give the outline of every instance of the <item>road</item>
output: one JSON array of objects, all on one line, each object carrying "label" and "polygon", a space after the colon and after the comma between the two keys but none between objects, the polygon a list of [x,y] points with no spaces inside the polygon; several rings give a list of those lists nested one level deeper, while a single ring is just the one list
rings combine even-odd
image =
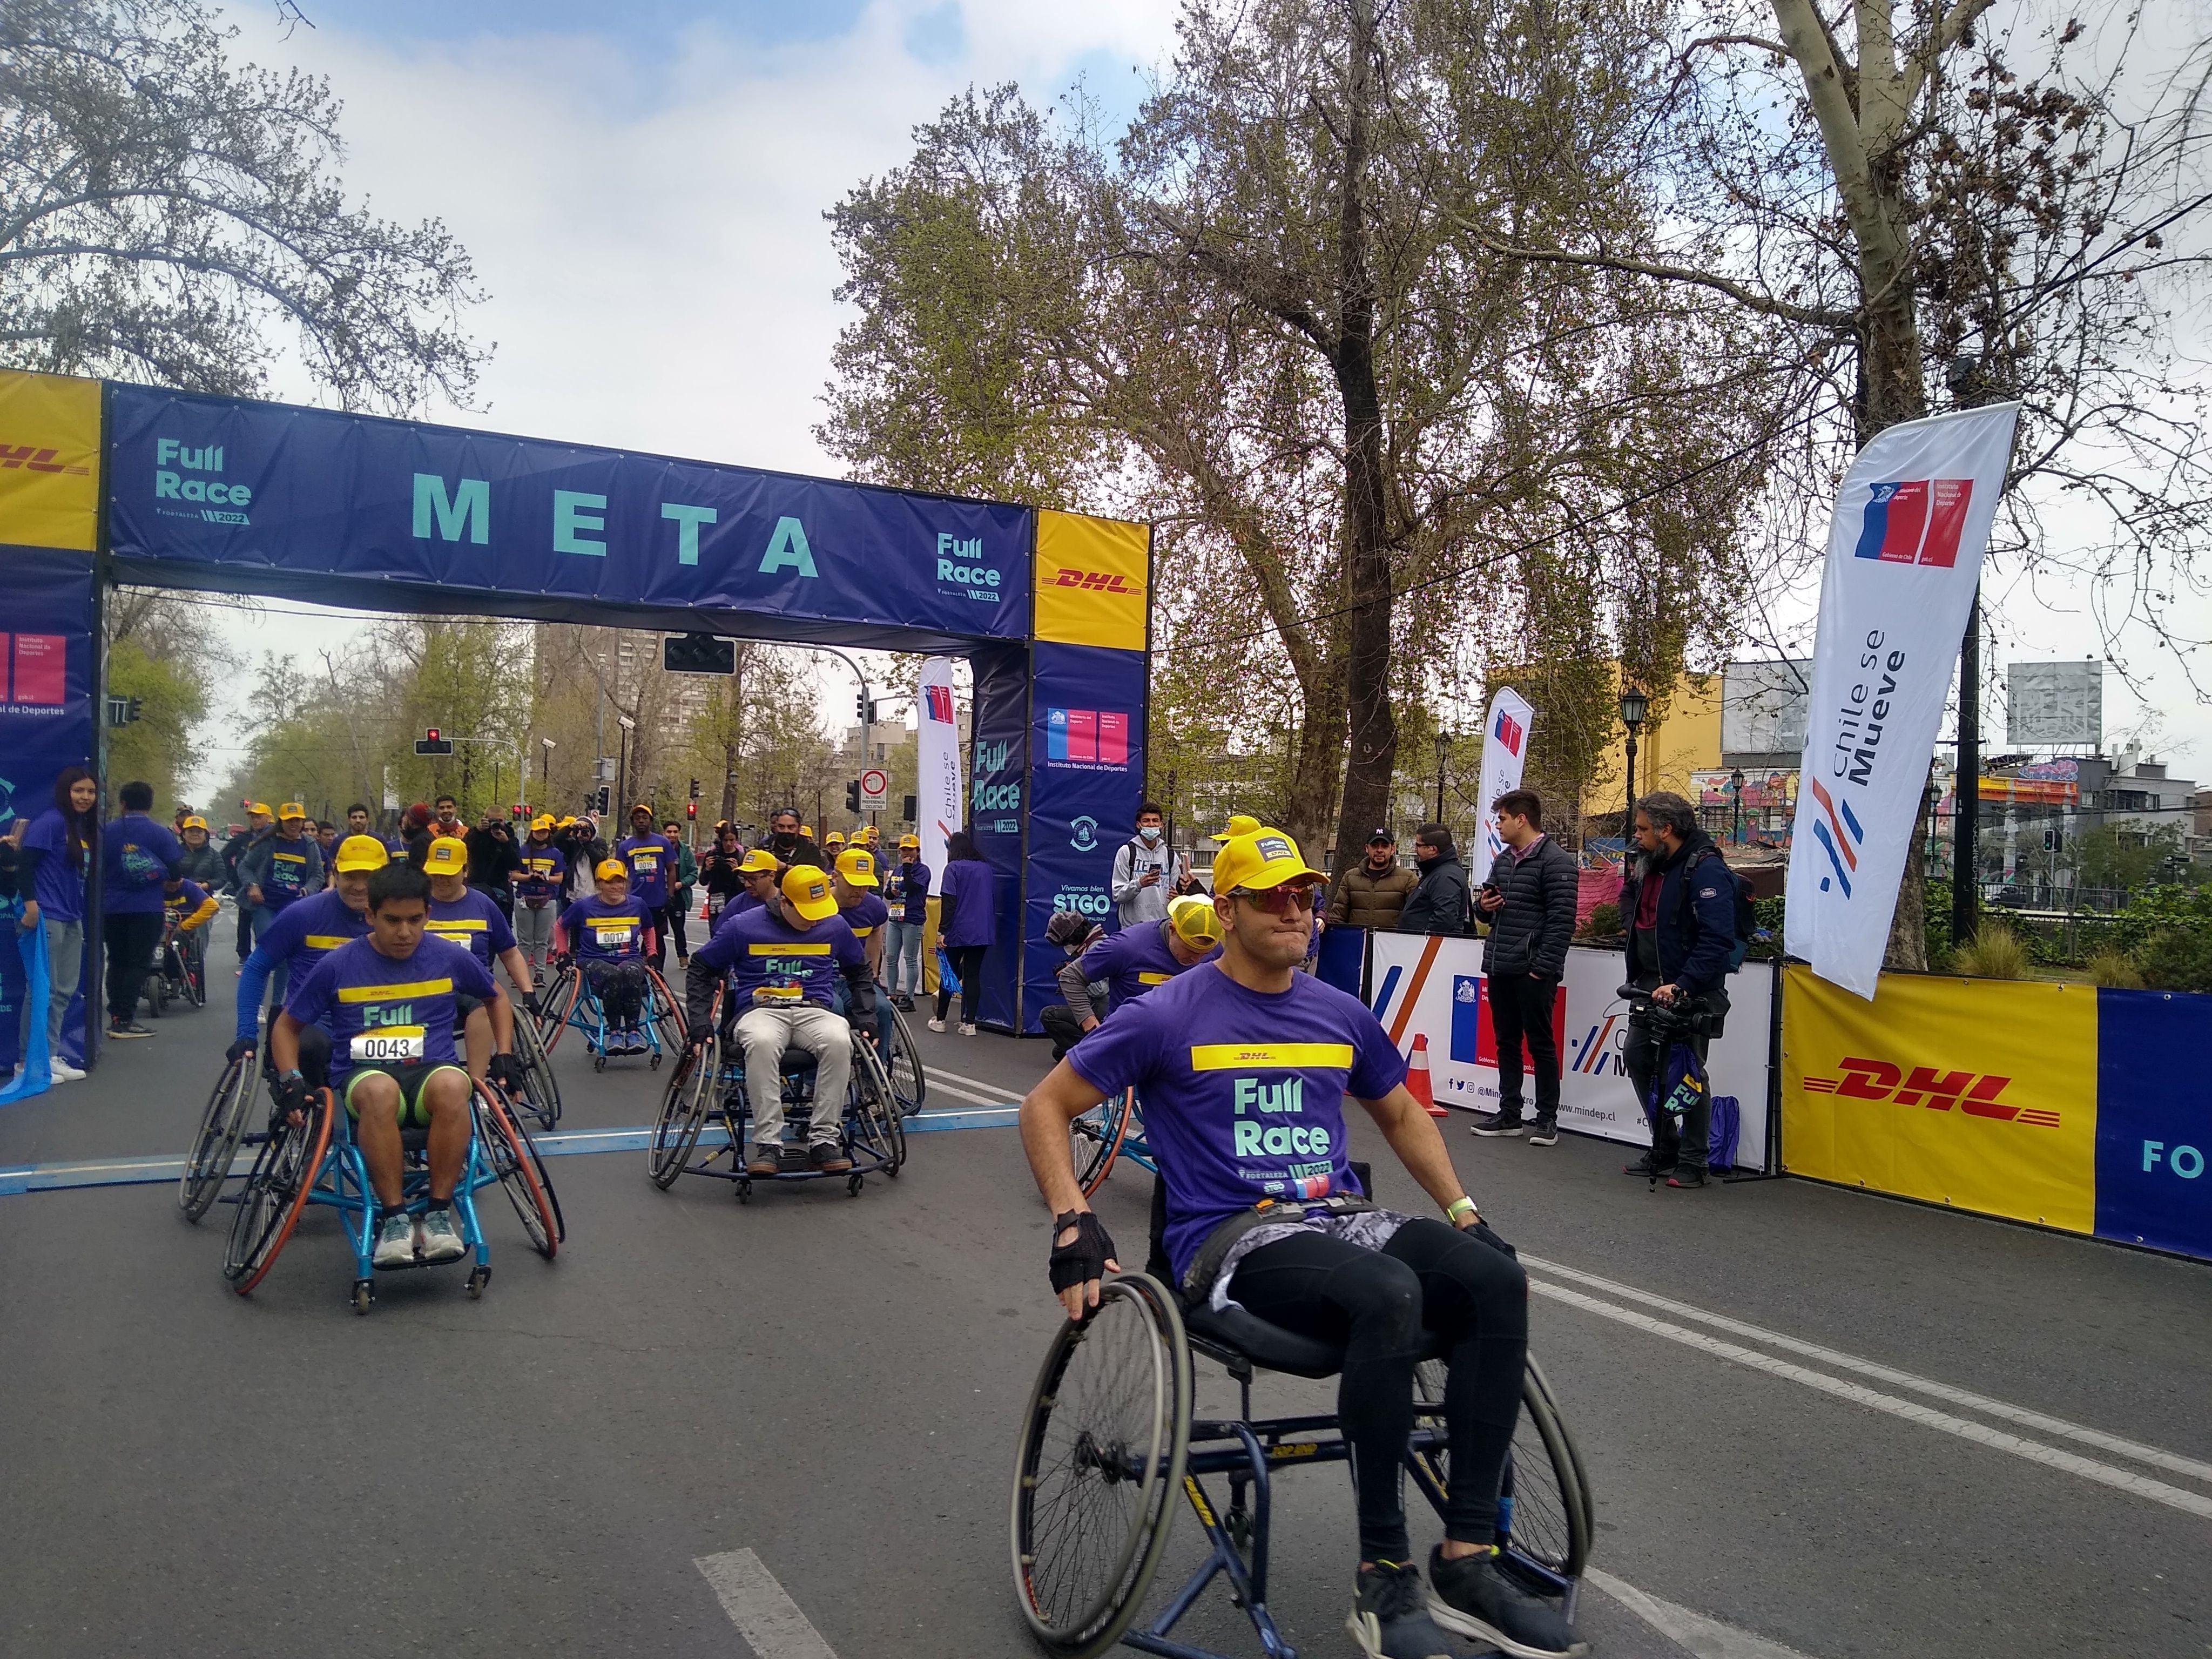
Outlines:
[{"label": "road", "polygon": [[[489,1653],[957,1659],[1034,1654],[1012,1605],[1003,1536],[1012,1426],[1056,1315],[1043,1283],[1046,1225],[1010,1127],[920,1134],[902,1180],[766,1190],[741,1208],[721,1182],[652,1188],[637,1152],[553,1160],[571,1235],[556,1264],[529,1255],[510,1215],[487,1208],[497,1270],[483,1302],[467,1300],[458,1273],[400,1275],[367,1319],[345,1306],[348,1269],[330,1218],[313,1215],[250,1301],[220,1279],[222,1216],[188,1227],[165,1183],[21,1192],[25,1170],[175,1155],[188,1137],[231,1023],[222,1006],[167,1017],[153,1041],[113,1045],[96,1076],[1,1115],[0,1328],[0,1655]],[[1786,1180],[1680,1194],[1622,1178],[1620,1150],[1570,1136],[1552,1151],[1474,1140],[1455,1120],[1448,1141],[1470,1188],[1531,1264],[1534,1336],[1592,1468],[1601,1522],[1584,1624],[1601,1655],[1718,1659],[2187,1655],[2212,1653],[2212,1270]],[[1279,1488],[1274,1611],[1305,1655],[1342,1654],[1351,1522],[1348,1483],[1325,1471]],[[922,1034],[946,1109],[1011,1101],[1045,1068],[1041,1043]],[[659,1080],[630,1060],[597,1075],[564,1043],[565,1130],[647,1123]],[[1124,1167],[1102,1192],[1101,1213],[1124,1243],[1143,1237],[1148,1177]],[[1181,1631],[1241,1654],[1257,1648],[1218,1593]],[[1326,1403],[1328,1386],[1270,1379],[1262,1408]],[[1159,1583],[1197,1553],[1186,1515]],[[1381,1168],[1382,1196],[1415,1207],[1410,1182]],[[1201,1367],[1201,1410],[1227,1391]]]}]

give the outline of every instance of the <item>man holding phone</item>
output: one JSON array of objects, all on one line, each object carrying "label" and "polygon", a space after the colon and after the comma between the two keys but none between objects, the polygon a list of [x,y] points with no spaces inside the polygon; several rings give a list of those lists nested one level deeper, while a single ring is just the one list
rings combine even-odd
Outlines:
[{"label": "man holding phone", "polygon": [[1555,1146],[1562,1067],[1552,1016],[1576,919],[1579,878],[1573,857],[1541,832],[1541,799],[1533,790],[1515,789],[1499,796],[1494,805],[1504,847],[1481,887],[1476,908],[1491,929],[1484,948],[1485,995],[1489,999],[1498,1057],[1499,1107],[1472,1125],[1476,1136],[1518,1136],[1523,1133],[1523,1044],[1534,1070],[1535,1112],[1530,1146]]}]

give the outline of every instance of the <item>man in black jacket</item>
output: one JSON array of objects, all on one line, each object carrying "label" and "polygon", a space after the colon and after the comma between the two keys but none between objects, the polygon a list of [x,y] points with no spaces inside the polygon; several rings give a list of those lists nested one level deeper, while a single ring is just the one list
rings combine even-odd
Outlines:
[{"label": "man in black jacket", "polygon": [[1422,825],[1415,836],[1414,850],[1419,881],[1406,900],[1397,921],[1397,932],[1462,936],[1468,933],[1472,916],[1471,899],[1465,869],[1457,857],[1451,831],[1446,825],[1433,823]]},{"label": "man in black jacket", "polygon": [[1523,1042],[1534,1069],[1535,1109],[1530,1146],[1555,1146],[1561,1085],[1560,1054],[1552,1018],[1576,918],[1579,878],[1574,858],[1540,831],[1541,800],[1534,791],[1516,789],[1501,795],[1494,804],[1504,848],[1494,862],[1478,902],[1492,929],[1484,947],[1485,993],[1489,1000],[1499,1072],[1498,1111],[1478,1119],[1472,1130],[1478,1136],[1518,1136],[1522,1131]]}]

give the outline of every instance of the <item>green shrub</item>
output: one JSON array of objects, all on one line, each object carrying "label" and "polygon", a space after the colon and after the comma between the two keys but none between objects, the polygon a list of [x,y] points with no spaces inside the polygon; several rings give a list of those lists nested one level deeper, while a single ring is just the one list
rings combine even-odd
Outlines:
[{"label": "green shrub", "polygon": [[2094,952],[2086,963],[2086,970],[2092,983],[2100,987],[2135,989],[2143,988],[2143,978],[2134,960],[2126,952],[2107,945]]},{"label": "green shrub", "polygon": [[1617,903],[1601,902],[1594,908],[1581,931],[1583,936],[1592,938],[1617,938],[1622,930],[1621,912]]},{"label": "green shrub", "polygon": [[2118,915],[2114,930],[2119,945],[2139,953],[2155,936],[2171,930],[2212,937],[2212,885],[2191,886],[2169,884],[2151,887],[2136,896]]},{"label": "green shrub", "polygon": [[1985,918],[1975,939],[1952,951],[1948,971],[1966,976],[2004,980],[2023,979],[2029,963],[2029,953],[2019,937],[2007,927]]},{"label": "green shrub", "polygon": [[2212,927],[2172,927],[2153,935],[2136,956],[2142,982],[2152,989],[2212,993]]}]

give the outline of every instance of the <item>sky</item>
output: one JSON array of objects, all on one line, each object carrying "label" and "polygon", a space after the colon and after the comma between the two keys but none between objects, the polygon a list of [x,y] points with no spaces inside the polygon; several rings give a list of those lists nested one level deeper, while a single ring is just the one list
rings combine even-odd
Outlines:
[{"label": "sky", "polygon": [[[967,88],[1011,79],[1042,102],[1078,84],[1108,112],[1129,113],[1174,46],[1175,0],[808,0],[687,3],[685,0],[299,0],[313,27],[281,26],[273,0],[233,0],[239,58],[326,76],[344,104],[345,188],[392,219],[441,218],[471,252],[489,300],[470,320],[494,352],[471,409],[428,411],[462,424],[776,469],[836,474],[812,436],[842,311],[831,296],[840,274],[822,214],[857,183],[908,158],[911,130]],[[1992,583],[1999,687],[2008,658],[2083,657],[2098,650],[2081,593],[2002,578]],[[2195,704],[2178,672],[2159,665],[2141,701],[2112,674],[2105,685],[2107,734],[2148,726],[2179,772],[2212,773],[2212,711]],[[230,626],[242,649],[312,651],[344,638],[347,624],[274,614]],[[1809,589],[1776,599],[1772,614],[1787,645],[1809,649],[1814,594]],[[274,396],[314,402],[305,378],[278,378]],[[843,679],[829,680],[824,709],[849,707]],[[198,787],[211,788],[231,756],[216,752]],[[2212,603],[2191,620],[2212,632]]]}]

